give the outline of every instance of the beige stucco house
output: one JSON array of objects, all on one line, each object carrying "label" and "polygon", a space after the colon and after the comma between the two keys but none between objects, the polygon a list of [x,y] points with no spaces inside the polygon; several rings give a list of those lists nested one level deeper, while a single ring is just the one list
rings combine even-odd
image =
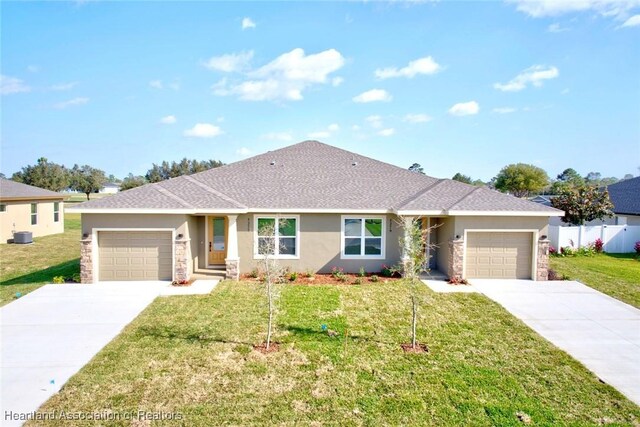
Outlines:
[{"label": "beige stucco house", "polygon": [[24,231],[31,232],[34,238],[64,232],[64,195],[55,192],[5,179],[0,179],[0,243],[12,242],[14,232]]},{"label": "beige stucco house", "polygon": [[[548,256],[547,226],[549,217],[563,215],[561,211],[480,187],[475,187],[447,179],[439,179],[420,174],[315,141],[307,141],[208,171],[135,188],[104,199],[90,201],[70,209],[82,214],[81,268],[83,282],[115,280],[187,280],[195,271],[220,268],[232,279],[257,267],[262,256],[260,243],[272,239],[275,243],[275,256],[285,265],[296,271],[330,272],[334,266],[349,272],[357,272],[361,267],[370,272],[380,271],[382,264],[393,265],[400,261],[399,237],[402,230],[398,223],[399,216],[418,218],[428,232],[430,266],[449,276],[546,279]],[[278,225],[272,235],[263,235],[264,225]]]}]

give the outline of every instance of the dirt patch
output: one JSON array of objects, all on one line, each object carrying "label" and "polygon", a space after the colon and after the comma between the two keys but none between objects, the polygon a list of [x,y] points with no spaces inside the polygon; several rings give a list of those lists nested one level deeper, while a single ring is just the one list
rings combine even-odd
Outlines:
[{"label": "dirt patch", "polygon": [[426,344],[416,343],[415,347],[413,347],[410,343],[406,344],[401,344],[402,349],[406,353],[411,353],[420,354],[427,353],[429,352],[429,348]]},{"label": "dirt patch", "polygon": [[271,343],[268,349],[267,350],[266,343],[261,343],[261,344],[253,346],[254,350],[264,354],[276,352],[278,352],[280,347],[279,343]]}]

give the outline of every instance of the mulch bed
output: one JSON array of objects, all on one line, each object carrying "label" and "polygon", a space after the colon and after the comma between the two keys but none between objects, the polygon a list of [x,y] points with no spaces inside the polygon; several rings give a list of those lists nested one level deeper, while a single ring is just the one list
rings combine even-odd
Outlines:
[{"label": "mulch bed", "polygon": [[194,279],[190,279],[192,280],[181,282],[183,281],[175,281],[171,283],[172,286],[177,287],[184,287],[189,286],[193,284],[195,280]]},{"label": "mulch bed", "polygon": [[[314,285],[355,285],[359,278],[361,285],[369,284],[394,282],[401,279],[398,277],[386,277],[378,276],[378,281],[374,283],[371,279],[371,275],[367,274],[365,277],[361,277],[356,274],[344,274],[346,280],[342,281],[337,279],[330,274],[316,274],[312,277],[308,277],[300,274],[295,281],[286,280],[286,282],[295,285],[305,285],[309,286]],[[251,277],[247,274],[243,274],[240,279],[247,281],[260,282],[260,278]]]},{"label": "mulch bed", "polygon": [[266,354],[275,352],[279,351],[279,343],[274,342],[270,344],[269,349],[266,348],[266,343],[258,344],[260,345],[255,345],[253,346],[254,350],[255,350],[261,353]]},{"label": "mulch bed", "polygon": [[429,352],[429,348],[426,344],[416,343],[415,349],[414,347],[412,347],[411,343],[407,343],[409,344],[401,344],[402,349],[406,353],[423,354]]}]

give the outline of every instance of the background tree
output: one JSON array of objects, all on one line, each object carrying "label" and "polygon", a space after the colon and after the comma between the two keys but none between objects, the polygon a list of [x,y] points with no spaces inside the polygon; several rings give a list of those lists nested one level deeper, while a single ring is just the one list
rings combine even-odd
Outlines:
[{"label": "background tree", "polygon": [[114,183],[120,183],[123,181],[119,179],[112,174],[109,174],[108,179],[107,177],[107,182]]},{"label": "background tree", "polygon": [[58,192],[66,189],[69,185],[69,172],[64,166],[49,162],[46,158],[42,157],[37,160],[37,164],[23,167],[21,171],[13,174],[12,180],[26,184]]},{"label": "background tree", "polygon": [[549,179],[547,173],[542,169],[530,164],[518,163],[505,166],[496,177],[495,184],[495,188],[500,191],[510,193],[517,197],[525,197],[534,193],[538,193],[544,189],[549,183]]},{"label": "background tree", "polygon": [[627,175],[626,173],[622,179],[625,180],[631,179],[634,178],[633,174],[627,173]]},{"label": "background tree", "polygon": [[413,163],[408,169],[409,171],[419,173],[425,175],[423,167],[419,164],[417,163]]},{"label": "background tree", "polygon": [[5,174],[0,172],[0,179],[6,179],[6,178]]},{"label": "background tree", "polygon": [[202,161],[195,160],[190,160],[184,158],[178,162],[174,161],[170,163],[167,161],[163,161],[160,165],[153,163],[151,169],[149,169],[145,175],[146,180],[150,183],[154,183],[184,175],[189,175],[195,173],[204,171],[225,165],[223,162],[216,160],[208,160]]},{"label": "background tree", "polygon": [[92,167],[88,165],[85,165],[81,167],[76,164],[71,170],[70,181],[70,188],[83,193],[87,195],[87,200],[90,200],[90,194],[99,191],[106,182],[107,180],[104,171]]},{"label": "background tree", "polygon": [[130,172],[129,175],[123,179],[120,187],[120,191],[123,191],[141,186],[147,183],[146,179],[142,176],[135,176]]},{"label": "background tree", "polygon": [[607,217],[613,216],[613,205],[610,201],[608,191],[599,189],[593,186],[583,185],[583,186],[566,189],[563,193],[552,199],[552,206],[565,212],[565,216],[561,217],[561,221],[576,225],[583,225],[587,222],[597,219],[603,219]]},{"label": "background tree", "polygon": [[453,180],[461,182],[468,184],[473,184],[473,181],[471,177],[466,175],[464,175],[458,172],[452,178]]}]

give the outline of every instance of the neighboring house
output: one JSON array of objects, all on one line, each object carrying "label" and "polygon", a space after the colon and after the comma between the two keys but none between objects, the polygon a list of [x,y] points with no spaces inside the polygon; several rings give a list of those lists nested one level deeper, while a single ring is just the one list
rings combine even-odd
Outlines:
[{"label": "neighboring house", "polygon": [[121,185],[117,183],[109,182],[110,183],[105,183],[101,189],[100,188],[99,193],[108,194],[115,194],[119,192],[120,191],[120,187]]},{"label": "neighboring house", "polygon": [[614,206],[615,220],[615,225],[640,225],[640,177],[636,177],[618,182],[607,187],[610,199]]},{"label": "neighboring house", "polygon": [[[343,268],[347,272],[357,272],[361,267],[370,272],[380,271],[382,264],[394,265],[400,262],[399,237],[403,231],[397,222],[399,215],[420,218],[424,228],[434,227],[427,240],[437,248],[428,251],[431,265],[448,276],[546,279],[548,260],[547,228],[549,217],[562,215],[561,211],[481,187],[472,186],[448,179],[436,179],[315,141],[301,143],[207,171],[143,186],[102,199],[86,202],[70,209],[82,213],[81,269],[83,282],[126,280],[188,279],[196,269],[225,268],[227,277],[234,278],[257,267],[261,258],[259,241],[276,239],[276,255],[282,265],[296,271],[330,272],[333,267]],[[280,223],[274,235],[261,235],[262,225]]]},{"label": "neighboring house", "polygon": [[24,231],[32,232],[34,238],[64,232],[64,195],[51,191],[5,179],[0,179],[0,243],[6,243],[13,240],[13,232]]},{"label": "neighboring house", "polygon": [[557,196],[551,195],[537,195],[537,196],[529,198],[530,201],[537,203],[539,203],[545,206],[552,206],[552,199]]}]

